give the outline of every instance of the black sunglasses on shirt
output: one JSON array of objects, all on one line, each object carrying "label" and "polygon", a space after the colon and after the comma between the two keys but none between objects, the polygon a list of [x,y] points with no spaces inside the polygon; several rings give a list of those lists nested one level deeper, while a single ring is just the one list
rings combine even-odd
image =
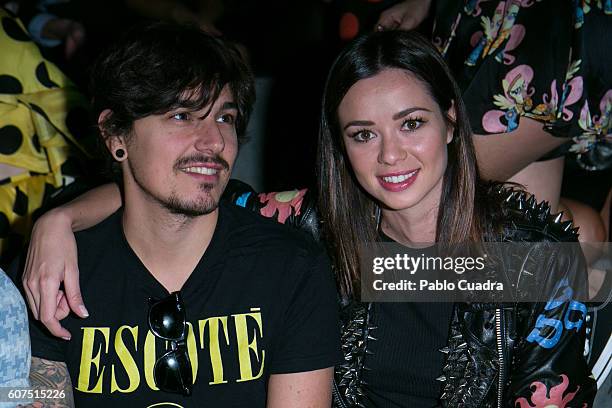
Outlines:
[{"label": "black sunglasses on shirt", "polygon": [[161,300],[149,298],[148,324],[151,332],[157,337],[170,342],[172,349],[156,360],[154,367],[154,380],[156,385],[160,390],[173,393],[179,393],[187,396],[191,395],[193,383],[192,368],[186,345],[187,332],[186,315],[180,292],[173,292],[167,297]]}]

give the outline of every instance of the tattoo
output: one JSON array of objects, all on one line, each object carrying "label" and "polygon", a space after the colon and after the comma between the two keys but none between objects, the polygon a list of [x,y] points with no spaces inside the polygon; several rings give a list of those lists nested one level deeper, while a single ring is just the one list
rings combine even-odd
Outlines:
[{"label": "tattoo", "polygon": [[33,389],[48,390],[63,390],[65,397],[61,399],[48,399],[44,401],[38,401],[23,408],[74,408],[74,401],[71,381],[65,362],[60,362],[47,360],[35,357],[32,357],[32,360],[29,378]]}]

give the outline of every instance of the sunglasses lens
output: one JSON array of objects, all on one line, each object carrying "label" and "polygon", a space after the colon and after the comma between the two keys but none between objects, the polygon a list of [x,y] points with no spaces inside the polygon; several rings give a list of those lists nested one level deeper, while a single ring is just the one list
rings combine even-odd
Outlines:
[{"label": "sunglasses lens", "polygon": [[148,319],[151,332],[157,337],[170,341],[172,345],[172,349],[157,360],[154,367],[154,381],[159,389],[168,392],[190,395],[193,383],[192,368],[185,345],[186,334],[186,317],[184,307],[179,292],[175,292],[166,298],[159,301],[149,300],[150,304]]},{"label": "sunglasses lens", "polygon": [[152,331],[157,335],[163,338],[173,340],[178,340],[182,339],[185,333],[185,312],[182,303],[178,296],[171,296],[158,302],[150,306],[149,317],[149,324]]},{"label": "sunglasses lens", "polygon": [[154,381],[158,388],[166,392],[181,393],[185,395],[190,395],[193,382],[192,371],[191,365],[187,355],[186,351],[177,350],[168,352],[157,361],[154,367]]}]

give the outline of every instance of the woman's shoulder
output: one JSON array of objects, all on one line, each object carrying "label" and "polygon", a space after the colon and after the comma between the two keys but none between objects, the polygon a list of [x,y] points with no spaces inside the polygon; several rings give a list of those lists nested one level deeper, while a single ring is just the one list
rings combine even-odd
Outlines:
[{"label": "woman's shoulder", "polygon": [[498,183],[491,183],[484,188],[486,206],[485,210],[489,234],[486,240],[536,242],[540,241],[563,242],[576,242],[578,238],[578,228],[575,228],[571,220],[565,220],[563,212],[553,213],[548,202],[544,201],[538,201],[534,196],[515,185]]}]

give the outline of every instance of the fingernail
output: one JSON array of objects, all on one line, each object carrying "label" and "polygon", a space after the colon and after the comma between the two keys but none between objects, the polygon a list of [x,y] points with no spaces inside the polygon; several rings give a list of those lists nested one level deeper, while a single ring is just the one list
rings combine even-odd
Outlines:
[{"label": "fingernail", "polygon": [[61,338],[67,341],[69,341],[71,339],[70,336],[65,336],[61,337]]},{"label": "fingernail", "polygon": [[84,305],[80,305],[79,308],[79,309],[81,313],[84,317],[89,317],[89,315],[88,311],[85,307]]},{"label": "fingernail", "polygon": [[385,28],[381,25],[379,23],[376,27],[376,30],[379,31],[383,31],[384,29]]}]

